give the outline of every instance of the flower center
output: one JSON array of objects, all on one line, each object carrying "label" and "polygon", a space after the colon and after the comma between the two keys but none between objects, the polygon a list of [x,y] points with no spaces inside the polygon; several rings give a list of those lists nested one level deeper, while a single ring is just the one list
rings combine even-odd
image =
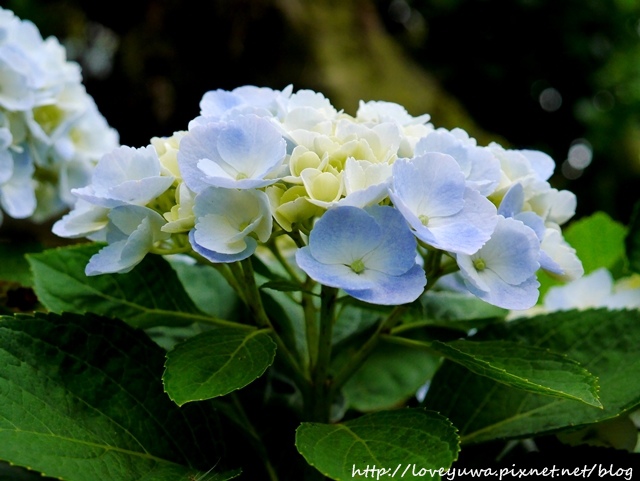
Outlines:
[{"label": "flower center", "polygon": [[240,180],[248,178],[248,177],[245,173],[239,172],[236,176],[236,180]]},{"label": "flower center", "polygon": [[477,271],[481,271],[485,269],[486,267],[486,263],[483,258],[478,258],[473,260],[473,264],[475,268]]},{"label": "flower center", "polygon": [[353,271],[357,274],[359,274],[366,269],[363,261],[360,259],[356,259],[358,260],[353,261],[350,266]]},{"label": "flower center", "polygon": [[426,215],[423,214],[418,217],[423,226],[427,226],[429,222],[430,218]]}]

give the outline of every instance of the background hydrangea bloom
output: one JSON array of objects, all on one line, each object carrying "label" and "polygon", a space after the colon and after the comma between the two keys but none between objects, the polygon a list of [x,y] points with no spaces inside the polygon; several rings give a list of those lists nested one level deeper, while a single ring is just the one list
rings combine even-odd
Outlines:
[{"label": "background hydrangea bloom", "polygon": [[[0,134],[0,167],[11,175],[0,175],[0,205],[6,214],[15,218],[27,218],[40,222],[54,217],[73,205],[75,198],[68,192],[73,188],[83,187],[88,181],[94,165],[103,154],[118,146],[118,135],[105,121],[81,83],[82,78],[78,64],[66,61],[66,51],[54,37],[43,40],[37,28],[30,21],[22,21],[11,12],[0,8]],[[13,166],[6,168],[6,157],[13,158]]]},{"label": "background hydrangea bloom", "polygon": [[328,286],[340,288],[357,299],[376,304],[391,305],[411,302],[421,295],[426,284],[426,278],[423,270],[416,262],[416,242],[403,218],[395,209],[385,206],[375,206],[365,209],[348,206],[339,206],[329,210],[319,219],[310,235],[309,245],[296,251],[296,260],[300,268],[317,281]]},{"label": "background hydrangea bloom", "polygon": [[611,309],[636,309],[640,308],[640,279],[637,275],[632,277],[614,280],[610,272],[604,268],[600,268],[579,279],[562,286],[552,286],[545,296],[543,305],[545,310],[552,311],[574,309],[585,309],[595,307],[607,307]]}]

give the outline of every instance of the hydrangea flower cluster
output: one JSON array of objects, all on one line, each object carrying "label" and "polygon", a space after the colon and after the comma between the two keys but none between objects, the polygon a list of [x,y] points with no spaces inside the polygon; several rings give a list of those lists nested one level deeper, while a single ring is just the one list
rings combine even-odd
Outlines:
[{"label": "hydrangea flower cluster", "polygon": [[69,191],[88,183],[94,166],[103,154],[118,146],[118,135],[108,124],[83,86],[79,65],[66,60],[66,51],[54,37],[43,40],[38,30],[31,22],[19,20],[11,11],[0,8],[0,223],[2,223],[3,211],[11,217],[20,219],[27,218],[40,222],[58,215],[74,205],[76,199]]},{"label": "hydrangea flower cluster", "polygon": [[246,260],[262,245],[273,245],[279,238],[288,236],[296,242],[295,265],[316,282],[340,289],[359,300],[375,304],[394,305],[412,302],[444,275],[457,271],[467,291],[492,304],[511,309],[527,309],[537,302],[539,285],[535,274],[540,268],[566,281],[582,276],[582,267],[572,248],[564,241],[560,226],[574,215],[576,202],[574,194],[552,188],[548,181],[556,164],[543,152],[505,149],[496,143],[483,147],[461,129],[446,130],[432,126],[429,115],[411,116],[404,107],[390,102],[361,101],[355,117],[338,110],[320,93],[244,86],[231,91],[217,90],[206,93],[201,102],[201,115],[190,122],[187,130],[166,138],[155,138],[144,148],[121,147],[102,157],[88,186],[72,191],[79,198],[75,209],[54,225],[54,233],[66,237],[87,237],[109,243],[87,265],[87,275],[130,271],[147,253],[189,253],[217,264]]}]

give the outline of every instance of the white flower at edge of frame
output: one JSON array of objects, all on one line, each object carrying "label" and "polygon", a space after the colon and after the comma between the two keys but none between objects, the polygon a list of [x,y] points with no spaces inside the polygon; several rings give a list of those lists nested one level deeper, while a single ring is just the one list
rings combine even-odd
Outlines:
[{"label": "white flower at edge of frame", "polygon": [[32,215],[36,208],[37,204],[34,188],[35,184],[32,178],[35,168],[25,149],[21,152],[12,153],[12,166],[11,177],[5,182],[0,185],[0,205],[5,212],[12,217],[19,219],[26,218]]}]

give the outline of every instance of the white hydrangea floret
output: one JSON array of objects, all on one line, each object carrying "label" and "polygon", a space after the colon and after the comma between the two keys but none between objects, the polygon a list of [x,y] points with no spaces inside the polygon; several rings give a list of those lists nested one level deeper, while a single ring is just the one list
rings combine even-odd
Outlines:
[{"label": "white hydrangea floret", "polygon": [[71,191],[80,198],[98,206],[110,208],[126,204],[145,205],[159,196],[170,187],[174,180],[173,176],[163,176],[161,172],[161,165],[155,149],[151,146],[136,148],[122,146],[107,154],[101,159],[94,171],[91,184],[85,187]]}]

